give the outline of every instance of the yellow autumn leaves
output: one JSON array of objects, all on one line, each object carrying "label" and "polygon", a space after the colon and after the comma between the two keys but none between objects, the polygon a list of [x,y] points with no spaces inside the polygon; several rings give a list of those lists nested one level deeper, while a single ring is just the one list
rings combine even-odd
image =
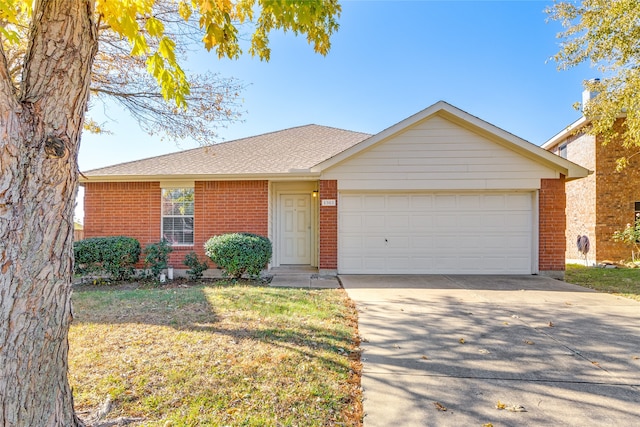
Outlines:
[{"label": "yellow autumn leaves", "polygon": [[[96,28],[102,31],[110,31],[127,40],[131,47],[131,56],[144,56],[148,72],[155,78],[165,99],[174,101],[178,108],[187,109],[186,99],[190,92],[190,86],[185,73],[176,59],[176,43],[180,43],[176,35],[167,33],[161,16],[155,14],[161,4],[164,10],[171,9],[187,22],[196,17],[202,36],[203,46],[208,50],[215,49],[219,58],[237,59],[242,53],[238,33],[240,24],[253,21],[253,31],[248,53],[264,60],[270,60],[269,33],[273,30],[291,31],[296,35],[305,34],[317,53],[326,54],[330,48],[330,37],[339,27],[337,20],[341,12],[338,0],[295,0],[280,2],[262,0],[94,0]],[[33,13],[31,0],[0,0],[0,35],[5,43],[19,43],[19,36],[11,25],[27,25]]]}]

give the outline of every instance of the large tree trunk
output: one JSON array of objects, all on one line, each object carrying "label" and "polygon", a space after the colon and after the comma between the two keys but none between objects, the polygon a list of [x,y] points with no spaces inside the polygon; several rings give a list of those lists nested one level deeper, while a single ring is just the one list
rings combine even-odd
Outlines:
[{"label": "large tree trunk", "polygon": [[93,20],[93,0],[40,0],[35,3],[29,46],[19,90],[15,93],[9,79],[3,51],[0,60],[0,426],[72,426],[81,425],[74,413],[72,395],[67,378],[68,330],[72,319],[71,294],[73,226],[73,214],[77,184],[77,157],[81,129],[87,104],[91,65],[97,49],[96,32]]}]

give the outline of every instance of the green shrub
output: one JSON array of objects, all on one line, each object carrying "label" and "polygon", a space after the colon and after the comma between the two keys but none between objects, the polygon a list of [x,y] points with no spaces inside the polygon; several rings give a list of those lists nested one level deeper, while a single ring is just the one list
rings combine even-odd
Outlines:
[{"label": "green shrub", "polygon": [[205,244],[205,253],[216,265],[222,269],[224,277],[240,278],[245,273],[252,278],[258,277],[261,271],[267,264],[270,260],[272,255],[272,245],[268,238],[250,233],[234,233],[215,236],[209,239]]},{"label": "green shrub", "polygon": [[139,242],[133,238],[121,236],[114,237],[102,237],[85,239],[74,243],[74,255],[75,261],[74,268],[74,272],[80,275],[95,274],[108,274],[113,280],[128,280],[133,275],[135,263],[137,263],[140,256],[141,250]]},{"label": "green shrub", "polygon": [[636,219],[635,224],[627,224],[624,230],[620,231],[615,231],[612,236],[614,241],[621,242],[625,244],[631,248],[631,258],[634,263],[639,260],[640,248],[640,219]]},{"label": "green shrub", "polygon": [[194,252],[189,252],[185,257],[183,262],[185,266],[190,267],[186,272],[190,280],[198,280],[202,278],[204,273],[209,267],[207,261],[200,262],[196,253]]},{"label": "green shrub", "polygon": [[152,277],[157,279],[161,272],[168,267],[169,254],[174,250],[166,239],[162,239],[160,242],[149,244],[144,248],[144,258],[145,268],[150,270]]}]

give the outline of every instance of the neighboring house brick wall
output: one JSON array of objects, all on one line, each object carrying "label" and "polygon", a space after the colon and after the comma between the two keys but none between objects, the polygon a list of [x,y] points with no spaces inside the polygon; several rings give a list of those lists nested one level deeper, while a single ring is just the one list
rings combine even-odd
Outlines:
[{"label": "neighboring house brick wall", "polygon": [[539,194],[539,270],[541,274],[547,274],[556,275],[562,277],[565,266],[564,257],[566,244],[565,237],[565,223],[566,219],[565,212],[566,205],[565,190],[565,180],[563,176],[559,179],[542,179]]},{"label": "neighboring house brick wall", "polygon": [[[319,236],[320,240],[319,245],[319,270],[337,270],[338,226],[338,207],[336,202],[336,206],[320,206],[319,223]],[[336,180],[319,180],[319,193],[320,201],[327,199],[333,199],[337,201],[338,197],[338,189]]]},{"label": "neighboring house brick wall", "polygon": [[[592,174],[584,178],[566,182],[567,204],[566,251],[566,259],[571,260],[583,259],[583,255],[578,252],[577,245],[577,236],[587,235],[590,243],[589,259],[595,259],[598,248],[598,244],[596,236],[596,175]],[[595,137],[587,134],[578,134],[567,139],[567,159],[591,170],[595,170]]]},{"label": "neighboring house brick wall", "polygon": [[[597,257],[598,261],[610,260],[616,262],[631,259],[631,251],[629,247],[620,242],[615,242],[611,236],[615,231],[624,229],[627,223],[634,223],[635,202],[640,200],[640,158],[636,156],[632,158],[629,165],[620,172],[616,171],[617,159],[624,156],[632,156],[638,152],[638,148],[625,149],[619,141],[614,141],[604,146],[599,136],[596,146],[596,164],[595,168],[596,190],[596,232],[598,244]],[[616,125],[619,129],[623,121],[619,121]]]}]

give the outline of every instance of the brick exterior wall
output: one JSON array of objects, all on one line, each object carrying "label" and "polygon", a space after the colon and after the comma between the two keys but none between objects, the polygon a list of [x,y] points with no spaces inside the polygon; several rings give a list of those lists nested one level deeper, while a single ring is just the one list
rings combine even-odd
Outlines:
[{"label": "brick exterior wall", "polygon": [[[596,238],[596,175],[592,174],[584,178],[570,181],[566,183],[566,191],[567,195],[566,250],[565,256],[567,260],[581,260],[584,256],[577,251],[577,236],[585,235],[589,238],[590,246],[589,259],[595,259],[598,248],[598,242]],[[569,138],[567,148],[567,159],[590,170],[595,170],[595,162],[596,142],[594,136],[586,134],[578,134]]]},{"label": "brick exterior wall", "polygon": [[552,272],[560,272],[559,277],[565,269],[565,258],[564,260],[566,246],[565,235],[565,226],[566,218],[565,211],[566,207],[565,188],[565,179],[563,177],[559,179],[542,179],[539,194],[539,270],[541,274]]},{"label": "brick exterior wall", "polygon": [[143,248],[148,243],[156,242],[160,239],[161,225],[161,191],[159,182],[92,183],[84,183],[85,190],[84,201],[84,237],[126,236],[136,238]]},{"label": "brick exterior wall", "polygon": [[[602,139],[598,137],[596,147],[596,164],[595,168],[596,190],[596,219],[595,230],[598,248],[596,255],[599,262],[607,260],[616,262],[631,259],[631,249],[623,243],[613,241],[612,234],[617,230],[622,230],[629,223],[634,223],[635,202],[640,200],[640,157],[634,156],[627,167],[620,172],[616,171],[617,159],[624,156],[632,156],[638,152],[638,147],[625,149],[619,141],[614,141],[605,146],[602,143]],[[618,129],[622,126],[623,121],[619,120],[616,124]]]},{"label": "brick exterior wall", "polygon": [[[319,270],[337,270],[338,248],[338,211],[337,202],[335,206],[322,206],[320,201],[319,226]],[[319,197],[321,202],[324,199],[338,199],[338,188],[336,180],[319,180]]]},{"label": "brick exterior wall", "polygon": [[[183,261],[186,254],[194,250],[201,259],[205,259],[203,245],[211,236],[231,232],[248,232],[268,236],[268,181],[213,181],[211,182],[195,182],[194,229],[194,246],[175,247],[170,256],[170,264],[175,268],[184,269]],[[146,182],[142,183],[85,183],[85,216],[84,220],[85,238],[121,235],[130,236],[139,240],[142,247],[161,240],[161,190],[159,182]]]},{"label": "brick exterior wall", "polygon": [[[622,243],[613,241],[612,234],[617,230],[622,230],[627,224],[634,222],[635,202],[640,200],[640,158],[634,157],[628,167],[620,172],[616,171],[616,161],[619,157],[634,155],[638,148],[626,149],[619,142],[614,141],[604,147],[601,138],[581,133],[577,135],[571,135],[550,150],[557,153],[560,145],[567,143],[567,159],[595,172],[590,176],[567,183],[567,201],[566,260],[577,260],[582,258],[577,249],[576,240],[578,235],[587,235],[590,240],[590,250],[588,257],[590,262],[612,261],[617,262],[630,259],[630,249]],[[616,123],[618,130],[623,123],[622,119]]]}]

